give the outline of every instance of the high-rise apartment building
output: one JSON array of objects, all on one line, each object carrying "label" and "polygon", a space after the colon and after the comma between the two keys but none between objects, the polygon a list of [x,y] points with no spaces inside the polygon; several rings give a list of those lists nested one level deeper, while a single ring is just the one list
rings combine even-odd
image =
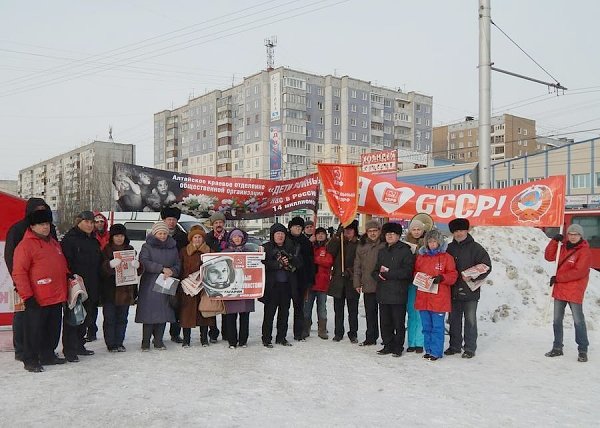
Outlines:
[{"label": "high-rise apartment building", "polygon": [[157,113],[154,117],[154,164],[156,168],[202,175],[282,179],[299,177],[316,171],[316,162],[328,161],[359,164],[362,153],[400,148],[430,153],[432,147],[432,97],[412,92],[406,93],[374,85],[369,82],[348,77],[322,76],[281,67],[270,71],[262,71],[245,79],[242,83],[224,90],[216,90],[202,96],[191,99],[182,107]]},{"label": "high-rise apartment building", "polygon": [[[490,140],[491,146],[490,155],[492,160],[510,159],[516,157],[523,156],[545,150],[547,144],[537,141],[536,134],[536,121],[507,114],[491,117],[491,136]],[[479,121],[471,117],[467,117],[465,121],[433,128],[433,157],[455,160],[462,162],[478,162],[479,151],[478,132]]]},{"label": "high-rise apartment building", "polygon": [[37,197],[44,198],[54,212],[58,223],[71,223],[75,215],[82,210],[109,210],[113,208],[112,180],[113,162],[135,163],[135,146],[131,144],[123,144],[111,142],[95,141],[86,145],[20,170],[18,178],[18,195],[23,198]]}]

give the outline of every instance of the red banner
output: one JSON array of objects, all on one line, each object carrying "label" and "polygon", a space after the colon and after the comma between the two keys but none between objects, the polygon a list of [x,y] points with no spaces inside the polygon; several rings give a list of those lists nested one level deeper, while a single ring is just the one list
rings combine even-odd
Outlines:
[{"label": "red banner", "polygon": [[[470,190],[454,191],[436,190],[385,179],[373,174],[361,173],[358,207],[359,212],[377,215],[385,217],[409,218],[420,212],[430,214],[435,221],[445,223],[457,217],[468,218],[471,225],[526,226],[559,226],[563,223],[565,200],[565,176],[555,176],[521,185],[498,189]],[[326,193],[328,190],[324,181]]]},{"label": "red banner", "polygon": [[332,164],[328,164],[318,163],[318,169],[319,175],[324,187],[328,204],[334,215],[338,217],[341,223],[344,227],[350,224],[354,219],[357,211],[358,193],[358,183],[359,173],[358,166],[354,165]]},{"label": "red banner", "polygon": [[189,214],[199,218],[206,217],[217,211],[221,212],[229,219],[252,219],[272,217],[300,209],[316,210],[318,197],[319,181],[316,173],[296,179],[284,180],[271,180],[234,177],[219,177],[203,176],[180,173],[115,162],[113,169],[113,183],[117,211],[158,211],[167,206],[175,206],[181,209],[184,214]]}]

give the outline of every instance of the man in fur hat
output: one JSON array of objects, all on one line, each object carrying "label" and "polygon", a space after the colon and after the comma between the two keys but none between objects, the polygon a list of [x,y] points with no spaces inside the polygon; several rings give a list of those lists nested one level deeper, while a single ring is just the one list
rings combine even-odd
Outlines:
[{"label": "man in fur hat", "polygon": [[[469,232],[470,225],[468,220],[463,218],[456,218],[449,222],[449,229],[453,236],[453,241],[448,244],[447,253],[454,257],[457,270],[460,276],[452,288],[452,311],[450,315],[450,344],[444,355],[452,355],[460,353],[463,348],[462,358],[474,358],[477,346],[477,307],[480,296],[480,287],[472,291],[460,273],[479,264],[483,264],[489,267],[488,271],[478,276],[477,281],[482,280],[491,272],[492,266],[490,257],[486,250],[478,243],[474,239]],[[463,318],[464,320],[464,347],[463,344]]]}]

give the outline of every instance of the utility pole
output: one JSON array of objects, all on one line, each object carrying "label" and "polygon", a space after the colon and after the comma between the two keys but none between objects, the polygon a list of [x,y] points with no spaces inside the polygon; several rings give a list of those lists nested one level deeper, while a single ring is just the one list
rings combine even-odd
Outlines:
[{"label": "utility pole", "polygon": [[486,189],[490,188],[491,140],[490,142],[491,132],[491,53],[490,55],[491,44],[490,37],[491,21],[490,0],[479,0],[479,63],[478,67],[479,71],[479,121],[478,132],[479,152],[478,185],[478,189]]}]

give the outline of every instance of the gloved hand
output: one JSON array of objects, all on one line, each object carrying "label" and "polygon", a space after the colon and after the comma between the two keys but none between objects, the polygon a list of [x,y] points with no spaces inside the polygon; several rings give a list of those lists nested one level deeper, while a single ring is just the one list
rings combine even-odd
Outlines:
[{"label": "gloved hand", "polygon": [[556,234],[552,239],[558,242],[562,242],[564,240],[564,236],[563,235],[559,233],[560,234]]},{"label": "gloved hand", "polygon": [[556,276],[552,276],[550,279],[549,286],[552,287],[556,282]]},{"label": "gloved hand", "polygon": [[140,262],[138,260],[134,259],[131,263],[132,267],[136,269],[138,269],[140,266]]},{"label": "gloved hand", "polygon": [[114,269],[115,268],[121,264],[121,259],[117,258],[115,258],[111,260],[110,259],[109,266]]},{"label": "gloved hand", "polygon": [[434,277],[433,282],[434,284],[438,284],[442,282],[443,280],[443,275],[438,275]]},{"label": "gloved hand", "polygon": [[341,236],[344,230],[344,227],[340,224],[337,229],[336,234],[337,236]]},{"label": "gloved hand", "polygon": [[32,309],[35,308],[39,308],[39,305],[35,298],[33,296],[25,300],[25,307],[28,308]]}]

